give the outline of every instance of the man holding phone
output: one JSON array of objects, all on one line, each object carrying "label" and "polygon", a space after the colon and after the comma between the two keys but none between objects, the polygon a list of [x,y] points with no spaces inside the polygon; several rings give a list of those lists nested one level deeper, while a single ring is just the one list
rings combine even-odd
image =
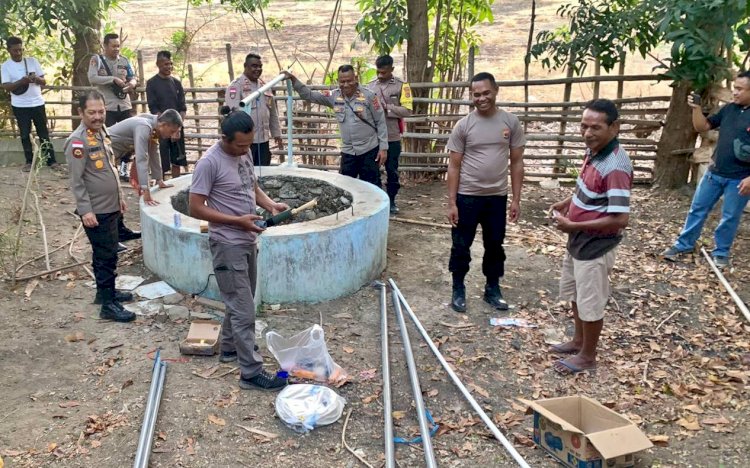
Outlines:
[{"label": "man holding phone", "polygon": [[23,44],[21,39],[17,37],[9,37],[6,41],[6,46],[11,58],[2,64],[0,71],[2,78],[2,87],[11,94],[11,102],[12,110],[18,124],[26,163],[23,169],[24,173],[30,171],[33,158],[33,148],[31,140],[31,130],[32,122],[40,140],[42,151],[45,157],[47,165],[52,168],[58,168],[53,147],[49,139],[44,99],[41,93],[42,87],[46,84],[44,72],[36,58],[23,56]]},{"label": "man holding phone", "polygon": [[668,261],[676,261],[682,256],[693,253],[704,224],[709,214],[719,199],[723,198],[720,221],[714,233],[715,245],[712,255],[715,264],[721,269],[730,266],[730,251],[745,207],[750,199],[750,72],[746,71],[738,75],[734,82],[733,93],[733,101],[720,109],[718,113],[705,117],[694,94],[688,97],[688,104],[692,109],[692,120],[694,128],[699,133],[714,129],[720,128],[719,138],[714,151],[711,165],[697,186],[683,229],[674,244],[661,253],[662,258]]}]

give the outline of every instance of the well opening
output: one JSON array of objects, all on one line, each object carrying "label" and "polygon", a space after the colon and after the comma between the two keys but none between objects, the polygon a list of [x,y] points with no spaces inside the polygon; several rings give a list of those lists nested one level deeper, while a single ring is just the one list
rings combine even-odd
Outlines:
[{"label": "well opening", "polygon": [[[266,194],[275,201],[283,202],[293,209],[317,197],[318,202],[315,208],[300,213],[290,221],[282,224],[296,223],[305,221],[309,221],[337,213],[351,206],[353,197],[351,193],[325,181],[317,179],[284,175],[270,175],[259,178],[260,185]],[[189,217],[189,187],[171,196],[170,201],[173,209]],[[259,207],[258,214],[265,217],[270,217],[269,213]]]}]

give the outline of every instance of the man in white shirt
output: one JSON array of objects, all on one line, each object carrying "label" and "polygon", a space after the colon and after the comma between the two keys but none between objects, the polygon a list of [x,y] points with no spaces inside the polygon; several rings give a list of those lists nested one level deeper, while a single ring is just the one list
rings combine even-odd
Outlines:
[{"label": "man in white shirt", "polygon": [[49,139],[44,99],[41,93],[41,89],[46,83],[43,71],[38,61],[32,57],[23,57],[23,44],[21,39],[17,37],[9,37],[6,41],[6,46],[11,58],[2,64],[0,71],[2,78],[2,87],[11,94],[11,102],[12,110],[18,124],[26,163],[23,169],[24,173],[30,171],[33,157],[33,148],[31,140],[31,127],[33,123],[40,141],[43,156],[46,160],[46,164],[52,168],[58,168],[53,147]]}]

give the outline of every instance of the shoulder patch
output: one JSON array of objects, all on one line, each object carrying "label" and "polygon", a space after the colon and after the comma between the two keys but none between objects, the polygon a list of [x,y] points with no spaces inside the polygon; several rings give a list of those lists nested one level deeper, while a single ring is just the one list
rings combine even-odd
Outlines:
[{"label": "shoulder patch", "polygon": [[71,144],[72,150],[72,154],[75,159],[82,159],[84,155],[84,142],[80,140],[73,140]]},{"label": "shoulder patch", "polygon": [[98,61],[96,57],[97,56],[92,56],[91,60],[90,61],[90,66],[96,66],[98,65]]},{"label": "shoulder patch", "polygon": [[379,100],[377,96],[373,96],[373,107],[375,110],[379,110],[381,106],[380,105]]}]

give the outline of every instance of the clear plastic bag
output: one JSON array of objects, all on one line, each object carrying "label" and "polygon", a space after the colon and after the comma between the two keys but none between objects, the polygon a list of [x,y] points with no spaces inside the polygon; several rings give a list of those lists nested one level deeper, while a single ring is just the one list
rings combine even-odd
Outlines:
[{"label": "clear plastic bag", "polygon": [[319,426],[330,424],[338,420],[342,415],[346,400],[330,388],[311,384],[296,384],[288,386],[280,392],[276,399],[276,413],[283,422],[296,432],[305,433]]},{"label": "clear plastic bag", "polygon": [[347,380],[346,372],[331,358],[325,342],[324,331],[318,324],[289,338],[285,338],[272,330],[266,334],[267,346],[279,363],[282,369],[286,371],[292,376],[340,385]]}]

